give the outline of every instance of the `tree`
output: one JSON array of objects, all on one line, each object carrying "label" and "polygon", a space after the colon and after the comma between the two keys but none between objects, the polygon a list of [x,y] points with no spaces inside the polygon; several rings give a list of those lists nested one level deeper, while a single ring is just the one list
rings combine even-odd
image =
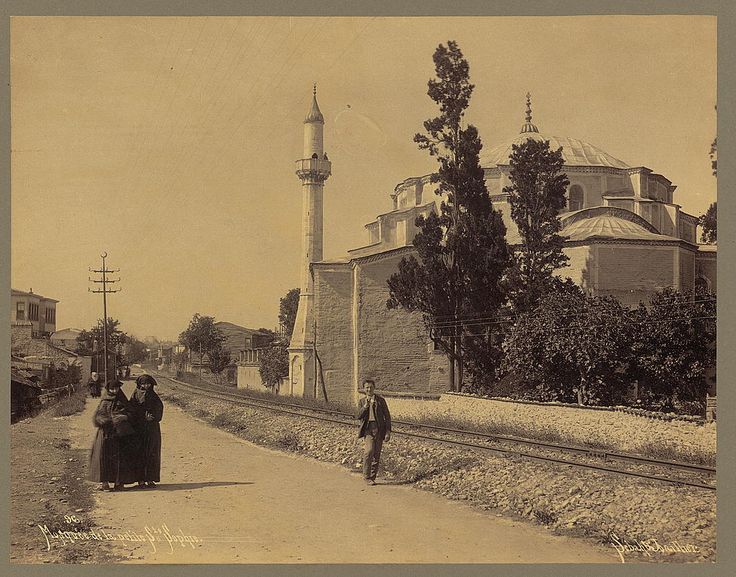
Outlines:
[{"label": "tree", "polygon": [[125,357],[125,361],[129,364],[137,363],[146,360],[146,344],[132,336],[130,336],[127,344]]},{"label": "tree", "polygon": [[282,337],[267,329],[258,329],[268,340],[267,344],[259,351],[259,372],[264,385],[272,389],[277,388],[283,379],[289,376],[289,360],[288,345],[290,341],[297,314],[300,289],[295,288],[288,291],[280,300],[279,320],[284,328]]},{"label": "tree", "polygon": [[272,389],[278,387],[283,378],[287,377],[289,373],[289,359],[287,345],[284,339],[278,339],[265,348],[260,350],[259,361],[259,372],[264,385]]},{"label": "tree", "polygon": [[713,202],[709,207],[705,214],[699,217],[699,223],[702,228],[701,241],[705,244],[717,244],[717,202]]},{"label": "tree", "polygon": [[209,360],[210,371],[215,377],[216,383],[221,384],[221,373],[231,364],[231,356],[230,352],[223,349],[221,342],[217,342],[207,353]]},{"label": "tree", "polygon": [[[94,366],[97,372],[104,372],[104,339],[103,320],[99,319],[97,325],[88,330],[82,330],[77,339],[77,352],[82,355],[95,357],[96,364]],[[108,379],[116,377],[114,373],[116,366],[124,365],[123,348],[129,341],[130,337],[119,328],[120,321],[109,317],[107,323]]]},{"label": "tree", "polygon": [[505,343],[507,371],[516,375],[522,389],[527,395],[540,400],[556,400],[588,405],[620,403],[626,394],[628,383],[625,370],[628,364],[630,340],[626,309],[613,297],[590,297],[572,283],[566,283],[559,288],[542,296],[536,308],[521,315]]},{"label": "tree", "polygon": [[513,265],[510,269],[508,279],[510,299],[516,312],[524,312],[532,309],[544,293],[551,290],[557,278],[554,274],[557,269],[566,265],[568,258],[562,251],[564,240],[558,233],[562,229],[558,213],[566,204],[565,193],[569,182],[562,170],[564,163],[561,147],[555,151],[550,150],[549,142],[529,139],[519,145],[513,145],[510,160],[510,175],[511,185],[503,189],[509,196],[512,218],[518,229],[522,242],[514,254]]},{"label": "tree", "polygon": [[201,367],[204,354],[210,355],[220,347],[225,339],[221,332],[215,325],[215,321],[214,317],[208,316],[203,316],[197,313],[191,319],[187,329],[180,334],[178,341],[192,351],[199,354],[200,358],[200,377],[201,375]]},{"label": "tree", "polygon": [[397,272],[388,279],[389,292],[388,307],[420,312],[434,342],[451,360],[451,387],[458,391],[463,381],[463,354],[471,349],[486,351],[494,346],[491,325],[486,325],[485,330],[472,333],[466,330],[466,321],[474,317],[495,314],[505,299],[501,279],[509,263],[509,251],[505,239],[505,228],[500,214],[493,209],[485,184],[483,170],[480,166],[479,155],[482,145],[476,128],[471,125],[463,126],[463,117],[474,87],[469,81],[469,66],[455,42],[450,40],[446,47],[440,44],[433,55],[437,77],[428,81],[428,96],[439,105],[440,115],[424,122],[425,134],[417,134],[414,139],[417,145],[439,161],[439,169],[433,180],[439,183],[437,194],[444,198],[437,213],[417,218],[416,225],[420,229],[413,242],[418,258],[411,256],[400,261]]},{"label": "tree", "polygon": [[281,298],[280,303],[279,321],[283,327],[284,334],[289,341],[290,341],[296,319],[298,309],[300,290],[299,288],[293,288],[287,292],[285,296]]},{"label": "tree", "polygon": [[632,339],[632,354],[636,362],[634,367],[640,386],[640,392],[645,401],[662,404],[667,408],[672,408],[680,402],[694,402],[703,408],[708,385],[706,374],[708,369],[716,365],[716,296],[709,293],[682,293],[668,287],[655,294],[648,305],[641,304],[634,315],[635,335]]}]

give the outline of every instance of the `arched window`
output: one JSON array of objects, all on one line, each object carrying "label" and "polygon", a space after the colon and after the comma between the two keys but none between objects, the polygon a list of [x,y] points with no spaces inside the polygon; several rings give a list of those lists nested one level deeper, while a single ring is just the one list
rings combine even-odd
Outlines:
[{"label": "arched window", "polygon": [[695,291],[697,295],[710,294],[711,292],[711,284],[710,280],[706,277],[701,275],[695,279]]},{"label": "arched window", "polygon": [[573,211],[582,210],[584,203],[584,191],[580,185],[572,185],[570,188],[568,198],[568,207],[569,211]]}]

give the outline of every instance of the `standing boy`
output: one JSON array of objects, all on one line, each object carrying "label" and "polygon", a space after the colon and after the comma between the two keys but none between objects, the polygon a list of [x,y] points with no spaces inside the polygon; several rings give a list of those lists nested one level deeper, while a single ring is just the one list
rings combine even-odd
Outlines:
[{"label": "standing boy", "polygon": [[365,398],[360,399],[357,417],[361,422],[358,438],[364,438],[363,473],[364,478],[368,484],[374,485],[379,463],[383,441],[390,441],[391,419],[388,407],[384,397],[374,394],[375,384],[373,380],[367,378],[363,383]]}]

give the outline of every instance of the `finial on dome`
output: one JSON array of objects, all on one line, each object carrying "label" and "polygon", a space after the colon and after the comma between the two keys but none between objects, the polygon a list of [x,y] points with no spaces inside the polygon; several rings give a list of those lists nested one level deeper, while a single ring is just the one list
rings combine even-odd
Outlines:
[{"label": "finial on dome", "polygon": [[317,84],[315,81],[313,84],[313,95],[316,96],[316,88]]},{"label": "finial on dome", "polygon": [[531,132],[538,133],[539,131],[536,126],[532,123],[531,94],[528,92],[526,95],[526,122],[522,127],[520,133],[526,133]]}]

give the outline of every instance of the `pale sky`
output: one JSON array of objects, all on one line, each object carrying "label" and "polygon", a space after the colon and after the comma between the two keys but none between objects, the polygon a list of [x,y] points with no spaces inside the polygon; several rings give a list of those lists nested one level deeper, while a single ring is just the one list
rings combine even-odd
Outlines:
[{"label": "pale sky", "polygon": [[688,213],[700,216],[716,198],[716,180],[711,174],[708,154],[716,129],[716,21],[714,17],[598,16],[588,17],[359,18],[199,17],[15,17],[11,22],[12,237],[11,285],[58,299],[57,328],[87,328],[102,316],[101,296],[88,293],[88,267],[100,268],[99,254],[106,250],[110,267],[120,268],[122,292],[109,297],[108,312],[126,331],[139,337],[176,338],[196,311],[251,328],[276,326],[279,298],[299,282],[301,187],[293,166],[302,153],[303,121],[309,107],[313,81],[318,83],[318,100],[325,119],[325,147],[333,166],[324,194],[325,258],[338,257],[368,241],[363,226],[391,208],[390,193],[399,181],[435,171],[436,163],[411,140],[436,109],[426,94],[426,81],[435,74],[431,55],[438,44],[456,40],[469,62],[474,91],[467,119],[478,127],[485,150],[515,138],[524,120],[525,93],[532,92],[534,121],[542,134],[579,138],[634,166],[645,166],[676,183],[675,201]]}]

